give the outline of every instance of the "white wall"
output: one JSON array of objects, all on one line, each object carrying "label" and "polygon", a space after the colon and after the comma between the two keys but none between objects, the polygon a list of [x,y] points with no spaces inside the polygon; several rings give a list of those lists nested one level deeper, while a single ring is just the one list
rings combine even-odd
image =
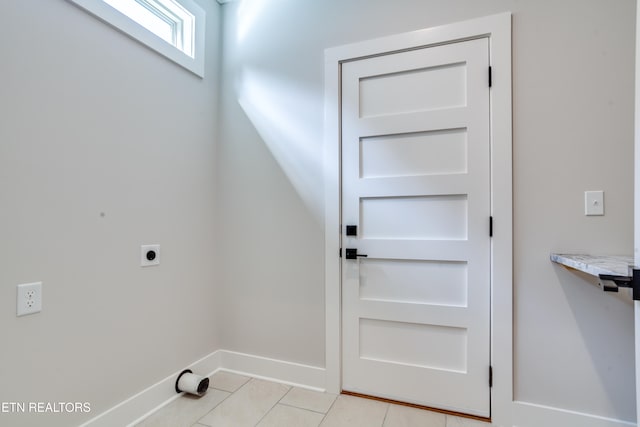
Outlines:
[{"label": "white wall", "polygon": [[[512,10],[513,14],[514,232],[515,399],[623,420],[635,420],[632,307],[628,301],[601,292],[586,278],[549,263],[550,251],[583,251],[601,253],[632,253],[633,112],[635,1],[565,0],[560,2],[444,0],[328,0],[320,2],[309,0],[245,0],[224,5],[224,67],[222,75],[220,147],[218,154],[218,256],[220,267],[221,348],[320,366],[324,365],[324,302],[322,206],[323,50],[328,47]],[[584,190],[605,190],[606,216],[583,217]]]},{"label": "white wall", "polygon": [[[627,301],[601,292],[583,277],[550,264],[548,252],[577,250],[607,253],[632,253],[633,102],[635,5],[633,0],[565,0],[558,2],[443,0],[278,0],[245,0],[224,5],[224,56],[221,87],[218,83],[218,6],[211,0],[197,0],[208,12],[208,55],[205,80],[198,78],[62,0],[9,1],[0,3],[4,24],[0,33],[3,83],[0,87],[0,370],[0,401],[90,401],[92,414],[38,418],[0,414],[1,425],[73,425],[99,413],[210,352],[220,348],[324,367],[323,186],[322,174],[323,52],[326,47],[512,10],[513,14],[515,319],[515,399],[626,420],[634,420],[632,309]],[[15,318],[15,284],[43,280],[45,309],[38,315]],[[605,189],[606,217],[582,216],[582,191]],[[140,243],[162,244],[162,266],[149,269],[138,268]],[[218,86],[221,90],[220,130],[217,119]]]},{"label": "white wall", "polygon": [[[217,297],[212,263],[215,216],[215,146],[219,60],[219,6],[211,0],[198,0],[208,13],[206,78],[199,78],[63,0],[0,1],[3,24],[0,33],[1,78],[0,93],[0,375],[0,402],[90,402],[91,414],[31,416],[0,413],[0,425],[23,426],[66,426],[79,424],[217,349],[216,316],[212,306]],[[15,285],[43,280],[43,308],[42,313],[17,319],[15,315]],[[144,269],[139,267],[140,245],[144,243],[161,243],[161,266]]]}]

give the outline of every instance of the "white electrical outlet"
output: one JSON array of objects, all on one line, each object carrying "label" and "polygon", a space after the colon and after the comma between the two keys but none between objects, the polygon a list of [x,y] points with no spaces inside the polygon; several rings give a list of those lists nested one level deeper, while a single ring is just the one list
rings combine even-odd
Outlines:
[{"label": "white electrical outlet", "polygon": [[141,245],[141,265],[142,267],[158,265],[160,264],[160,244],[155,244],[153,245]]},{"label": "white electrical outlet", "polygon": [[37,282],[35,283],[21,284],[17,286],[17,295],[16,316],[22,316],[39,312],[42,310],[42,282]]}]

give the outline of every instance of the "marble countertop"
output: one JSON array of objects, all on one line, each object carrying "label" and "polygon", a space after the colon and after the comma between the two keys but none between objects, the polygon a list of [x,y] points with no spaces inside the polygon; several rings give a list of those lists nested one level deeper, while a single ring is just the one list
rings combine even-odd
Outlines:
[{"label": "marble countertop", "polygon": [[629,276],[629,267],[634,264],[634,260],[632,256],[610,256],[579,254],[564,254],[552,253],[550,256],[551,261],[555,262],[569,268],[575,269],[597,277],[601,274],[606,274],[624,276]]}]

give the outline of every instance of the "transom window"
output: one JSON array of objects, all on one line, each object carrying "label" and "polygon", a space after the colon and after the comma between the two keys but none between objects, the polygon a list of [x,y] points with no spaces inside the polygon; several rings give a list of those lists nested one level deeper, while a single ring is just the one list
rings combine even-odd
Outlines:
[{"label": "transom window", "polygon": [[193,45],[195,16],[174,0],[102,0],[152,32],[162,39],[178,48],[188,55],[194,57]]},{"label": "transom window", "polygon": [[204,10],[192,0],[69,0],[130,36],[200,76],[204,77],[204,36],[205,14]]}]

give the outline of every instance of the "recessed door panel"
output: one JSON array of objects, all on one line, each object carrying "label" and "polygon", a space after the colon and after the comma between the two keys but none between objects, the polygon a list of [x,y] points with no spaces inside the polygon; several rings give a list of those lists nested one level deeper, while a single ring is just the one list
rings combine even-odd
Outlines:
[{"label": "recessed door panel", "polygon": [[466,262],[412,260],[396,260],[367,258],[361,260],[359,264],[360,274],[360,299],[365,300],[418,304],[449,305],[463,307],[467,306],[467,289],[468,267]]},{"label": "recessed door panel", "polygon": [[360,322],[360,358],[402,365],[409,365],[421,368],[444,370],[458,372],[466,372],[467,360],[467,343],[466,330],[462,328],[404,322],[375,320],[362,318]]},{"label": "recessed door panel", "polygon": [[367,117],[405,113],[464,106],[466,102],[466,66],[465,62],[459,62],[403,71],[397,71],[379,75],[365,76],[359,79],[360,107],[360,117]]},{"label": "recessed door panel", "polygon": [[445,196],[396,197],[365,198],[361,199],[361,237],[376,239],[446,240],[463,240],[467,238],[467,195],[447,195]]},{"label": "recessed door panel", "polygon": [[361,167],[361,178],[367,178],[434,175],[443,174],[461,174],[467,172],[467,146],[466,129],[449,129],[443,130],[362,138],[360,145]]}]

